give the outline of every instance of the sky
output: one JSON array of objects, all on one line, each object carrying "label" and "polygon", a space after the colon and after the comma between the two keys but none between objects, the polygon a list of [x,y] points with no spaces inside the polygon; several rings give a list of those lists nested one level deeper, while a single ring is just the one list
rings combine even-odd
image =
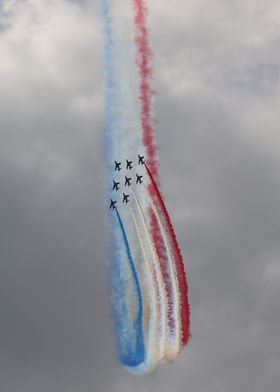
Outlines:
[{"label": "sky", "polygon": [[138,377],[129,374],[117,362],[109,307],[104,188],[104,157],[102,153],[104,92],[103,45],[98,0],[0,0],[0,7],[0,351],[0,390],[4,392],[140,392],[148,390],[154,392],[198,392],[278,392],[280,384],[279,302],[280,298],[280,110],[280,3],[275,0],[166,0],[148,1],[150,34],[154,53],[156,132],[160,155],[160,174],[162,187],[181,247],[188,276],[191,311],[192,340],[174,365],[161,365],[152,375]]}]

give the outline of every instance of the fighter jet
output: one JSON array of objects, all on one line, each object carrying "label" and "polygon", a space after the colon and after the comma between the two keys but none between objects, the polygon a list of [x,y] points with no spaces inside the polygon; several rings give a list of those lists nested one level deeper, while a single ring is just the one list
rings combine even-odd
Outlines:
[{"label": "fighter jet", "polygon": [[113,180],[113,192],[114,190],[118,191],[120,189],[119,185],[120,183]]},{"label": "fighter jet", "polygon": [[142,175],[138,175],[136,172],[136,176],[137,180],[136,178],[136,184],[142,184],[143,182],[142,177],[144,176]]},{"label": "fighter jet", "polygon": [[125,186],[126,186],[130,187],[131,185],[131,181],[132,179],[125,176]]},{"label": "fighter jet", "polygon": [[111,198],[110,211],[111,209],[115,210],[116,209],[116,205],[117,201],[113,201]]},{"label": "fighter jet", "polygon": [[130,160],[126,159],[126,169],[132,170],[130,169],[132,169],[132,165],[133,161],[128,161]]},{"label": "fighter jet", "polygon": [[115,161],[115,171],[121,171],[121,162],[119,162]]},{"label": "fighter jet", "polygon": [[144,165],[144,156],[140,156],[138,153],[138,165]]},{"label": "fighter jet", "polygon": [[124,192],[123,194],[123,201],[122,202],[127,204],[129,201],[129,195],[126,195]]}]

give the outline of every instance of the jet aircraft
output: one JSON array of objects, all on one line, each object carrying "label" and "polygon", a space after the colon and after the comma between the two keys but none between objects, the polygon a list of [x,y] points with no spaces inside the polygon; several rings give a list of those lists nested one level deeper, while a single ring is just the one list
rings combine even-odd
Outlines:
[{"label": "jet aircraft", "polygon": [[111,198],[110,211],[111,209],[115,210],[116,209],[116,205],[117,201],[113,201]]},{"label": "jet aircraft", "polygon": [[119,162],[115,161],[115,171],[121,171],[121,162]]},{"label": "jet aircraft", "polygon": [[119,185],[120,183],[113,180],[113,192],[114,190],[118,191],[120,189]]},{"label": "jet aircraft", "polygon": [[133,161],[128,161],[130,160],[126,159],[126,169],[127,169],[131,170],[133,166],[132,165]]},{"label": "jet aircraft", "polygon": [[125,176],[125,186],[126,186],[130,187],[131,185],[131,178],[129,178]]},{"label": "jet aircraft", "polygon": [[129,201],[129,195],[126,195],[124,192],[123,194],[123,201],[122,202],[127,204]]},{"label": "jet aircraft", "polygon": [[140,156],[138,153],[138,165],[144,165],[144,156]]},{"label": "jet aircraft", "polygon": [[138,175],[136,172],[136,176],[137,180],[136,178],[136,184],[142,184],[143,182],[142,177],[144,176],[142,175]]}]

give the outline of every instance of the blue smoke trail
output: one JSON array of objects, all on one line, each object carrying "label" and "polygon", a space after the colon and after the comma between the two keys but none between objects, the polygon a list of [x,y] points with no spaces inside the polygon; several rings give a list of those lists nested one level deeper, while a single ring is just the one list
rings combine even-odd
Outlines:
[{"label": "blue smoke trail", "polygon": [[[114,112],[117,100],[117,84],[115,76],[115,70],[113,58],[114,54],[114,46],[112,22],[109,7],[108,0],[100,0],[101,15],[103,20],[104,53],[105,77],[105,102],[104,125],[104,143],[103,148],[106,161],[107,176],[108,180],[106,184],[106,201],[110,198],[112,193],[109,184],[112,183],[113,177],[111,165],[109,163],[114,155],[114,136],[118,126],[117,117]],[[124,345],[122,337],[126,334],[128,315],[127,305],[125,299],[125,294],[126,290],[124,276],[123,265],[119,263],[118,251],[120,239],[115,228],[115,219],[109,220],[108,218],[110,236],[109,241],[109,247],[108,251],[111,286],[111,292],[112,314],[115,324],[117,343],[119,355]]]},{"label": "blue smoke trail", "polygon": [[111,158],[110,156],[114,150],[114,134],[118,125],[117,121],[117,117],[114,112],[116,106],[117,98],[116,89],[117,91],[117,83],[115,79],[115,70],[113,58],[114,54],[114,47],[113,32],[111,15],[110,14],[108,0],[101,0],[100,4],[101,6],[101,12],[103,20],[104,25],[103,29],[104,41],[104,51],[105,73],[106,86],[105,87],[106,90],[105,95],[105,122],[104,126],[105,130],[105,151],[107,158]]},{"label": "blue smoke trail", "polygon": [[[111,280],[111,293],[112,311],[115,324],[118,351],[121,362],[126,366],[131,367],[135,367],[144,362],[145,353],[142,326],[142,299],[140,285],[123,223],[118,212],[110,220],[109,265]],[[112,198],[112,190],[111,185],[113,181],[114,171],[111,164],[118,153],[120,147],[117,141],[117,137],[120,133],[120,126],[117,113],[119,96],[119,86],[117,82],[115,64],[115,53],[114,34],[111,15],[110,14],[110,0],[100,0],[101,12],[103,23],[104,49],[105,77],[106,81],[105,104],[105,130],[104,151],[107,163],[107,177],[106,200]],[[136,296],[137,304],[137,317],[133,319],[129,311],[129,302],[134,301]],[[133,282],[133,289],[127,280],[127,260]]]},{"label": "blue smoke trail", "polygon": [[137,318],[134,322],[134,330],[136,333],[136,343],[135,354],[130,349],[126,358],[122,358],[123,363],[128,366],[134,367],[144,362],[145,353],[142,326],[142,297],[139,280],[137,274],[134,263],[131,253],[128,241],[126,232],[121,218],[117,209],[116,211],[117,217],[121,230],[126,251],[128,259],[129,265],[132,275],[136,291],[138,306]]}]

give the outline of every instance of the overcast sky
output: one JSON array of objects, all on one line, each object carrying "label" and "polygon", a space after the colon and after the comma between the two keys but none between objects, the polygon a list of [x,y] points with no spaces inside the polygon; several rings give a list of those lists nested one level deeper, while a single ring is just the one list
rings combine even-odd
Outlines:
[{"label": "overcast sky", "polygon": [[0,388],[1,392],[198,392],[278,392],[280,385],[280,240],[280,3],[276,0],[149,0],[151,37],[155,54],[154,64],[155,74],[157,129],[161,163],[161,182],[183,253],[189,280],[192,330],[192,340],[175,365],[161,367],[150,376],[137,377],[130,375],[117,364],[108,303],[106,264],[106,236],[104,218],[102,135],[104,80],[103,82],[102,41],[97,0],[0,0],[0,310]]}]

